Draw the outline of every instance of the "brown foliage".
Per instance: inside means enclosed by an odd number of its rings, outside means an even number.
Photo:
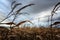
[[[51,35],[51,33],[50,28],[23,28],[15,29],[16,28],[12,29],[12,33],[10,29],[10,33],[9,31],[5,39],[7,40],[7,39],[10,40],[52,40]],[[60,40],[60,29],[54,28],[53,29],[52,33],[53,35],[53,40]],[[0,39],[3,39],[4,39],[5,36],[2,36]],[[2,34],[6,35],[3,33],[2,33]],[[0,29],[0,31],[1,31],[1,30]],[[5,31],[5,33],[6,33],[6,32]],[[1,35],[0,34],[0,36],[1,36]],[[2,37],[3,37],[3,38],[2,38]]]

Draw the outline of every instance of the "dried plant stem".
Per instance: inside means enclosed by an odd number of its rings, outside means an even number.
[[[21,5],[21,3],[16,3],[18,4],[15,4],[11,11],[7,16],[7,17],[0,22],[0,23],[7,19],[8,17],[9,19],[8,15],[9,16],[17,6]],[[12,15],[11,14],[11,16],[12,16]]]
[[[17,27],[19,28],[19,24],[20,25],[26,22],[31,22],[29,23],[33,24],[30,20],[27,20],[20,22],[15,26],[12,28]]]
[[[11,4],[11,9],[12,7],[16,2],[17,1],[13,1]]]
[[[14,22],[17,16],[15,13],[14,19],[11,21]],[[11,23],[10,28],[12,30],[11,26],[13,25]]]
[[[17,12],[18,15],[19,12],[27,7],[34,5],[35,4],[29,4],[24,6],[15,12]]]

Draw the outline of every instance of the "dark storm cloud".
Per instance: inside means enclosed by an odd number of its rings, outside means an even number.
[[[52,7],[58,2],[60,1],[60,0],[35,0],[31,3],[35,3],[36,4],[34,7],[33,6],[31,11],[34,13],[38,13],[46,10]]]
[[[53,22],[56,21],[60,21],[60,17],[58,17],[52,20]]]
[[[28,9],[29,9],[28,12],[31,13],[35,13],[33,14],[38,13],[43,11],[47,11],[46,10],[51,8],[52,7],[57,3],[60,1],[60,0],[33,0],[30,2],[29,1],[31,0],[8,0],[11,2],[16,1],[22,3],[23,4],[27,3],[25,4],[33,3],[36,5],[29,8],[26,8],[24,11]],[[28,3],[28,2],[29,2],[29,3]]]

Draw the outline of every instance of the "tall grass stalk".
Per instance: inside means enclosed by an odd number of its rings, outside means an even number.
[[[20,25],[24,23],[28,22],[32,24],[33,24],[30,20],[27,20],[19,22],[16,26],[13,27],[18,27],[18,29]]]
[[[23,7],[16,11],[16,13],[12,22],[14,22],[17,16],[18,13],[19,15],[19,12],[27,7],[34,5],[35,4],[30,4],[23,6]]]
[[[21,3],[18,3],[14,5],[14,7],[12,7],[15,2],[16,1],[12,2],[11,6],[12,9],[9,14],[7,15],[7,17],[1,21],[0,23],[9,18],[9,17],[13,15],[10,15],[17,6],[21,5]],[[9,15],[10,15],[10,16]]]
[[[52,20],[55,13],[58,9],[59,7],[56,6],[60,5],[60,2],[58,2],[53,9],[51,13],[51,24],[53,23]],[[51,36],[53,40],[52,28],[52,25],[51,26]]]

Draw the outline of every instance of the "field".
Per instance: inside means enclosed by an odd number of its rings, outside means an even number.
[[[33,16],[34,16],[38,13],[40,12],[40,13],[44,13],[44,11],[41,12],[39,11],[39,12],[36,9],[37,13],[35,14],[35,11],[33,12],[35,15],[31,15],[31,18],[27,17],[30,16],[30,14],[26,11],[27,13],[25,13],[22,10],[28,7],[33,6],[38,4],[31,3],[23,6],[21,6],[22,5],[22,3],[18,3],[19,2],[13,1],[13,2],[11,2],[11,11],[9,12],[9,14],[7,14],[6,18],[3,17],[4,19],[2,21],[0,21],[0,24],[5,24],[10,26],[10,29],[3,27],[0,26],[0,40],[60,40],[60,28],[57,28],[57,25],[60,24],[60,22],[58,21],[59,20],[59,18],[57,18],[58,15],[57,16],[54,16],[55,14],[58,14],[56,13],[60,7],[60,2],[57,3],[53,8],[53,10],[51,11],[51,15],[50,14],[46,15],[46,17],[48,17],[48,19],[46,21],[47,23],[50,28],[40,27],[39,28],[37,26],[35,26],[35,24],[34,24],[35,23],[35,17],[33,18]],[[22,24],[27,22],[31,23],[33,25],[30,27],[28,26],[28,27],[26,27],[23,25]],[[36,16],[37,19],[38,19],[38,23],[37,22],[38,26],[39,26],[40,23],[39,23],[41,20],[40,20],[40,16],[38,15],[38,16]],[[8,22],[8,23],[1,23],[7,19],[10,18],[11,22]],[[27,14],[28,16],[26,16],[26,17],[28,18],[28,20],[27,19],[23,21],[23,17],[25,18],[25,14]],[[18,21],[18,20],[21,20],[19,18],[21,18],[22,17],[22,21]],[[17,8],[20,4],[21,8]],[[19,17],[21,14],[24,15],[24,16],[22,17],[23,16]],[[42,20],[43,22],[45,22],[45,19]],[[50,10],[47,10],[48,12],[47,13],[49,13]],[[57,20],[53,18],[57,18]],[[56,22],[52,22],[56,20]],[[17,24],[15,22],[19,22]],[[43,16],[43,19],[45,16]],[[32,26],[35,26],[35,27],[32,27]],[[53,28],[53,26],[56,26]],[[15,27],[18,27],[18,28],[15,28]],[[2,12],[4,13],[5,11]],[[21,13],[21,11],[23,12]],[[45,15],[45,14],[43,14],[43,15]],[[15,19],[17,19],[16,21]],[[33,22],[31,22],[33,20]],[[49,22],[51,22],[50,24]],[[21,26],[20,28],[19,26]],[[23,28],[22,26],[24,26]],[[46,6],[45,7],[47,8]],[[33,7],[32,8],[33,9]],[[16,9],[18,9],[16,10]],[[44,9],[44,10],[46,10]],[[6,15],[4,14],[4,15]],[[50,17],[52,17],[50,18]],[[14,19],[12,20],[12,19]],[[45,23],[44,24],[45,25]],[[42,3],[42,2],[41,3]],[[37,6],[36,6],[37,7]],[[42,7],[42,6],[41,6]],[[50,7],[49,8],[50,8]],[[51,7],[52,8],[52,7]],[[9,9],[8,9],[9,10]],[[39,9],[38,9],[39,10]],[[42,14],[41,14],[42,15]],[[12,17],[11,16],[12,16]],[[38,17],[39,16],[39,17]],[[10,18],[11,17],[11,18]],[[18,18],[17,17],[18,17]],[[44,20],[44,21],[43,20]],[[47,21],[48,20],[48,21]],[[33,23],[34,22],[34,23]],[[30,24],[29,24],[30,25]],[[3,25],[2,25],[3,26]]]
[[[37,27],[32,28],[28,27],[22,28],[14,28],[11,30],[6,29],[8,28],[1,27],[0,30],[0,40],[60,40],[60,28],[52,28],[52,31],[51,28],[35,28]]]

